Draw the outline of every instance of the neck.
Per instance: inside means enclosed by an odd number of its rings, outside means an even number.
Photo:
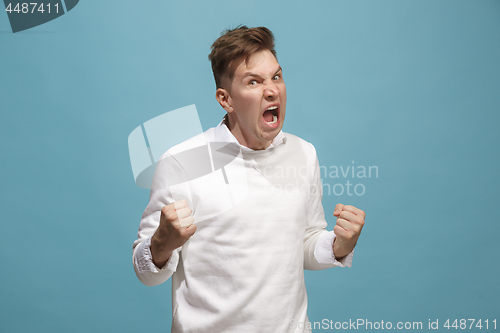
[[[272,141],[261,143],[263,142],[252,143],[250,138],[246,138],[237,126],[237,122],[233,120],[232,121],[227,113],[224,118],[224,123],[232,134],[241,145],[254,150],[264,150],[268,148],[272,142]]]

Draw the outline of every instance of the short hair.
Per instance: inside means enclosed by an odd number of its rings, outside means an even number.
[[[232,80],[235,70],[234,61],[244,57],[247,63],[250,56],[257,52],[264,50],[268,50],[277,58],[274,48],[274,36],[270,30],[265,27],[248,28],[247,26],[240,26],[232,30],[228,29],[222,32],[221,36],[211,45],[211,52],[208,57],[211,62],[214,77],[217,89],[223,87],[222,83],[227,79]]]

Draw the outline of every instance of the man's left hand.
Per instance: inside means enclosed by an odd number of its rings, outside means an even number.
[[[336,236],[333,246],[333,250],[334,254],[337,259],[344,257],[352,251],[356,245],[358,239],[365,222],[364,220],[366,215],[365,212],[351,205],[344,205],[340,203],[336,205],[333,215],[337,217],[337,222],[333,229]]]

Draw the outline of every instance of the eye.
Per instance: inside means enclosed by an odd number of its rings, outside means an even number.
[[[250,80],[248,84],[251,85],[256,85],[257,83],[257,81],[255,80],[251,80],[251,82]]]
[[[278,80],[282,77],[281,76],[280,74],[276,74],[273,78],[273,80]]]

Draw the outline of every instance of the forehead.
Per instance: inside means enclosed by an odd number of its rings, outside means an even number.
[[[253,54],[249,57],[247,61],[243,58],[236,63],[236,67],[234,73],[234,78],[245,76],[252,74],[261,75],[261,76],[274,74],[280,67],[278,62],[274,55],[268,50],[263,50]]]

